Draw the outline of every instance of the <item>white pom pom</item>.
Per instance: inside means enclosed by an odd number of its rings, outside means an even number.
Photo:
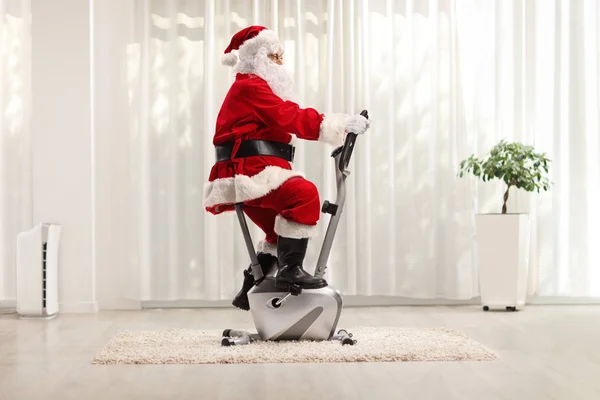
[[[230,52],[223,55],[221,61],[222,64],[225,65],[232,67],[236,65],[238,61],[238,56]]]

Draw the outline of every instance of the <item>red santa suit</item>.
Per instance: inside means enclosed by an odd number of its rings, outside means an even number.
[[[343,114],[323,114],[312,108],[300,108],[298,104],[284,99],[273,91],[277,86],[276,79],[270,86],[268,72],[259,70],[246,73],[237,72],[235,80],[225,98],[216,121],[216,131],[213,142],[214,146],[227,145],[233,146],[230,159],[218,162],[212,167],[204,192],[204,205],[207,211],[216,214],[233,210],[236,203],[245,202],[245,214],[265,232],[265,240],[260,243],[257,250],[276,255],[277,235],[294,238],[308,238],[313,235],[320,216],[320,202],[317,188],[310,182],[285,159],[273,156],[256,156],[234,158],[243,141],[264,140],[285,144],[291,143],[294,134],[299,139],[319,141],[335,146],[343,145],[346,124],[350,116]],[[256,42],[277,47],[278,42],[270,30],[261,30],[254,38],[246,39],[243,47],[247,49]]]
[[[234,210],[237,203],[244,203],[244,213],[265,232],[265,237],[257,246],[258,259],[265,275],[274,261],[279,263],[274,285],[281,287],[296,285],[309,289],[316,289],[328,285],[322,277],[314,277],[305,271],[302,266],[309,237],[313,236],[320,214],[320,201],[317,188],[291,165],[293,149],[290,145],[293,138],[323,142],[337,147],[343,144],[346,132],[364,133],[370,123],[363,117],[344,114],[323,114],[312,108],[302,108],[290,100],[291,78],[277,61],[283,53],[283,49],[275,33],[263,27],[251,26],[235,34],[223,57],[223,63],[234,67],[236,78],[225,98],[218,115],[213,143],[216,148],[216,160],[204,189],[204,206],[209,213],[218,214]],[[254,283],[250,268],[244,272],[244,284],[232,303],[243,310],[249,310],[247,294]],[[233,52],[238,51],[239,59]]]

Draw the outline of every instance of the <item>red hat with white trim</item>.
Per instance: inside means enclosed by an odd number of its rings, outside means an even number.
[[[245,59],[254,58],[259,50],[264,47],[268,53],[273,53],[284,51],[275,32],[265,27],[255,25],[243,29],[235,34],[232,38],[228,46],[225,50],[221,62],[223,65],[234,66],[238,63],[238,56],[231,51],[237,50],[240,59]]]

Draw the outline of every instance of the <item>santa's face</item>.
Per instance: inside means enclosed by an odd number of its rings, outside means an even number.
[[[279,65],[283,65],[283,56],[281,52],[276,52],[278,53],[270,54],[269,53],[268,58],[272,61]]]

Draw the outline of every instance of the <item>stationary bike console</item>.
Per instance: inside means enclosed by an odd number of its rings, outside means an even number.
[[[277,288],[275,284],[276,264],[264,277],[262,272],[243,211],[243,204],[236,204],[235,208],[251,260],[252,271],[256,284],[248,293],[250,309],[258,334],[237,330],[227,329],[223,332],[222,345],[248,344],[255,340],[338,340],[343,344],[355,344],[356,340],[352,339],[352,334],[342,329],[335,335],[336,328],[343,306],[343,297],[341,292],[330,285],[319,289],[303,289],[297,285],[292,285],[286,289]],[[331,156],[335,161],[337,196],[335,203],[324,202],[322,211],[331,215],[314,273],[314,277],[321,277],[325,274],[327,260],[329,256],[337,227],[345,201],[345,181],[350,172],[347,170],[358,134],[348,132],[344,145],[339,147],[332,152]],[[361,115],[368,119],[368,111],[362,110]]]

